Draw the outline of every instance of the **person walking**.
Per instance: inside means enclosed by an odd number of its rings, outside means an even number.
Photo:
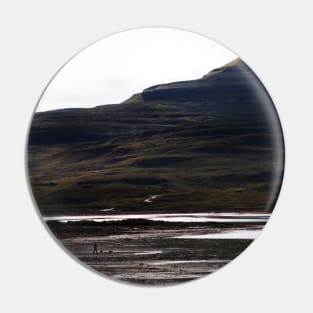
[[[97,244],[95,241],[93,248],[93,253],[94,255],[99,253],[98,252]]]

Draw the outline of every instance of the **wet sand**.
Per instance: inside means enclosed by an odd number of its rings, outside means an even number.
[[[48,222],[52,230],[68,250],[80,260],[102,274],[120,280],[136,283],[154,285],[161,285],[192,280],[213,272],[224,266],[242,252],[252,241],[264,224],[263,220],[255,222],[253,217],[253,222],[247,223],[238,222],[229,224],[197,222],[182,223],[142,220],[129,220],[123,221],[117,220],[108,222],[82,221],[72,221],[64,223],[55,220]],[[93,251],[95,242],[97,246],[97,254]]]
[[[186,281],[197,278],[215,271],[229,262],[248,246],[251,240],[222,240],[200,239],[154,239],[148,240],[142,239],[98,240],[99,253],[96,255],[92,255],[92,243],[82,239],[81,241],[68,239],[63,241],[65,247],[71,251],[83,262],[90,266],[97,271],[108,276],[116,279],[145,284],[165,284]]]

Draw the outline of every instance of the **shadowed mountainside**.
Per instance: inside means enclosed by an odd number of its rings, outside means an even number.
[[[32,123],[29,139],[29,173],[34,196],[42,214],[89,214],[101,209],[115,208],[116,212],[178,212],[228,211],[271,211],[280,187],[284,158],[283,140],[279,121],[271,100],[256,76],[241,60],[237,59],[223,67],[214,70],[200,79],[153,86],[119,104],[105,105],[89,109],[66,109],[36,113]],[[143,201],[151,195],[160,195],[150,202]]]

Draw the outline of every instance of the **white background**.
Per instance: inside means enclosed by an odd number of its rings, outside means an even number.
[[[312,283],[313,279],[312,238],[313,205],[311,200],[312,188],[312,55],[312,14],[311,1],[195,1],[172,0],[144,1],[82,1],[76,0],[58,1],[11,1],[1,1],[0,10],[0,32],[1,56],[0,61],[1,133],[1,203],[0,246],[1,260],[0,277],[1,295],[0,308],[2,312],[103,312],[107,311],[122,312],[255,312],[312,312]],[[102,277],[86,269],[69,257],[51,238],[37,216],[27,185],[24,160],[26,136],[33,110],[40,94],[54,73],[69,58],[79,50],[99,38],[112,33],[139,26],[169,26],[185,28],[212,37],[233,50],[257,73],[271,94],[280,114],[286,138],[287,160],[284,185],[274,214],[260,237],[237,259],[221,270],[205,278],[178,286],[157,288],[139,287],[118,283]]]

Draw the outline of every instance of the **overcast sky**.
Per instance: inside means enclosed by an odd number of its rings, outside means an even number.
[[[83,107],[93,107],[98,105],[119,103],[129,98],[132,94],[137,93],[150,86],[162,83],[200,78],[214,68],[221,66],[235,59],[237,56],[217,43],[205,37],[190,32],[173,29],[159,28],[143,28],[119,33],[105,38],[95,43],[78,54],[65,65],[49,85],[40,102],[37,111],[43,111],[62,108]]]

